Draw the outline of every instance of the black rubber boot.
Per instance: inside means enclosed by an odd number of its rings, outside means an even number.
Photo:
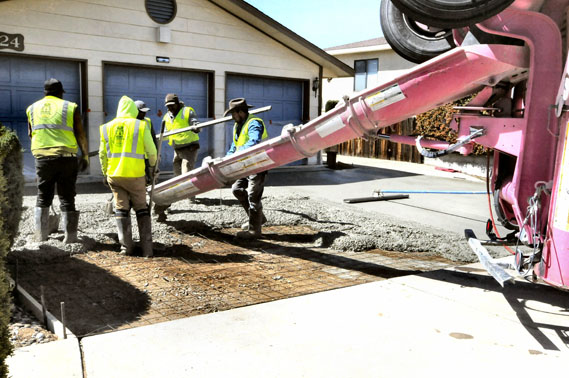
[[[146,209],[144,212],[137,213],[137,222],[139,230],[139,235],[140,245],[142,249],[142,257],[152,257],[153,255],[152,229],[151,224],[151,219],[150,215]]]
[[[35,207],[35,240],[39,242],[48,240],[49,230],[49,207]]]
[[[63,212],[62,215],[63,221],[63,225],[65,236],[63,242],[67,244],[79,242],[77,235],[79,216],[79,211],[71,211],[67,212]]]
[[[131,220],[129,215],[125,216],[116,216],[116,220],[117,226],[119,243],[121,244],[121,254],[127,255],[131,255],[133,250],[132,232],[131,225]]]
[[[262,234],[261,231],[261,227],[263,216],[262,211],[258,211],[250,210],[249,215],[249,223],[247,231],[242,231],[237,233],[236,237],[240,239],[256,239],[260,238]]]
[[[246,222],[245,222],[241,225],[241,229],[245,231],[247,231],[249,230],[249,226],[250,222],[248,221]],[[262,218],[261,223],[261,225],[264,225],[267,221],[267,219],[261,209]]]

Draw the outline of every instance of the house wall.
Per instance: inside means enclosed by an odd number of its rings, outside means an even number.
[[[378,80],[376,84],[389,81],[404,73],[409,69],[416,65],[402,58],[390,49],[384,50],[358,53],[344,54],[332,54],[342,62],[353,68],[355,67],[354,62],[357,60],[372,59],[377,58],[379,63],[378,68]],[[352,96],[354,93],[354,77],[346,78],[334,78],[330,80],[323,79],[323,108],[328,100],[339,100],[345,95]]]
[[[305,58],[228,13],[221,8],[205,0],[177,0],[177,17],[167,26],[171,31],[171,43],[158,43],[157,30],[160,25],[154,22],[146,13],[144,0],[19,0],[0,2],[0,32],[25,35],[25,46],[24,55],[53,57],[86,60],[89,140],[89,150],[97,149],[99,144],[98,126],[103,122],[103,62],[133,64],[161,68],[171,68],[213,71],[214,83],[213,115],[221,117],[225,109],[225,81],[226,72],[308,80],[318,76],[319,67]],[[215,156],[224,155],[225,132],[222,125],[217,125],[215,132]],[[309,106],[310,119],[316,117],[318,112],[318,100],[311,95]],[[156,56],[166,56],[170,58],[170,64],[156,63]],[[98,162],[92,158],[91,174],[99,174]]]

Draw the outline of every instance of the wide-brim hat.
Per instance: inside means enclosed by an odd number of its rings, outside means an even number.
[[[254,107],[251,105],[247,104],[245,98],[236,98],[229,101],[229,108],[224,112],[224,116],[226,116],[236,110],[240,110],[243,109],[243,110]]]

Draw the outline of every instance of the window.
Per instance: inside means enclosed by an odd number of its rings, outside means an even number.
[[[354,91],[360,91],[368,87],[377,83],[378,71],[378,59],[370,59],[368,60],[359,60],[355,61],[355,70]]]
[[[175,0],[146,0],[145,3],[146,10],[151,19],[156,22],[162,24],[166,24],[170,22],[175,18],[177,10],[177,5]]]

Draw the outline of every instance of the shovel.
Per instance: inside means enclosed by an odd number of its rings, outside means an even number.
[[[114,196],[112,193],[111,196],[106,202],[104,206],[104,211],[109,215],[114,215]]]

